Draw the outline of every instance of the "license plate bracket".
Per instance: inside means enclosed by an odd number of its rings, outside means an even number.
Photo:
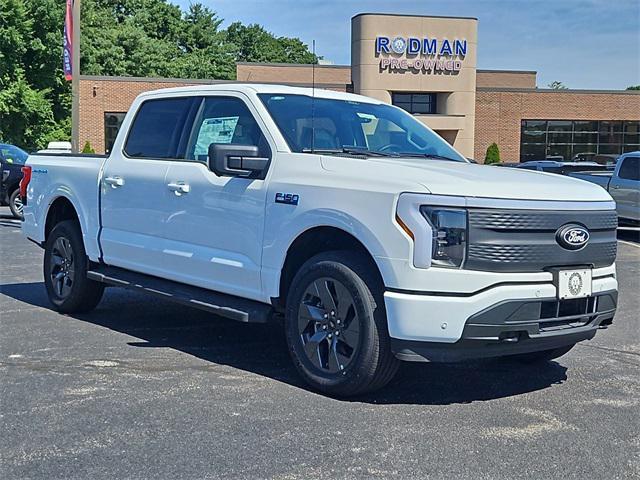
[[[572,299],[588,297],[592,294],[592,270],[589,268],[578,268],[576,269],[556,270],[554,278],[557,290],[558,299],[562,300],[567,299]]]

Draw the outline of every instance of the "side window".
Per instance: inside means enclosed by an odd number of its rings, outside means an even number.
[[[206,163],[208,156],[208,152],[210,144],[230,144],[258,146],[260,156],[270,156],[270,151],[266,140],[255,119],[244,102],[236,97],[206,97],[196,118],[187,148],[186,158]]]
[[[130,157],[164,159],[184,158],[184,152],[180,152],[179,145],[185,123],[195,97],[183,97],[152,100],[147,100],[140,106],[131,126],[124,149],[125,153]]]
[[[622,164],[619,171],[619,177],[622,179],[633,180],[637,181],[640,180],[640,157],[631,156],[633,157],[626,157],[622,160]]]

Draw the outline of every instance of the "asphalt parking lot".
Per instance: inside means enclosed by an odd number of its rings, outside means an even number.
[[[348,401],[335,400],[308,391],[299,380],[289,360],[281,331],[271,326],[237,324],[202,312],[121,290],[109,289],[97,311],[82,316],[63,316],[50,309],[41,277],[42,250],[22,238],[18,225],[2,207],[0,215],[0,473],[1,479],[116,478],[267,478],[290,479],[337,478],[556,478],[605,479],[640,478],[640,245],[637,232],[620,233],[618,269],[620,304],[613,326],[558,360],[541,367],[527,367],[495,360],[448,365],[405,364],[396,380],[382,392]]]

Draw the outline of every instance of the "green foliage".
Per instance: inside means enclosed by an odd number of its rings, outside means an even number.
[[[95,151],[91,146],[89,141],[86,141],[83,148],[81,153],[90,154],[95,154]]]
[[[554,81],[547,85],[551,89],[560,90],[564,90],[568,88],[561,82],[559,81]]]
[[[501,161],[500,156],[498,145],[494,142],[487,149],[484,164],[491,164],[498,163]]]
[[[317,63],[317,57],[309,51],[307,46],[300,40],[296,38],[276,37],[261,26],[256,24],[246,26],[238,22],[230,24],[226,32],[226,40],[236,48],[236,61],[247,62],[309,63]]]
[[[226,29],[221,29],[222,19],[213,11],[199,3],[191,4],[185,12],[168,0],[82,0],[81,69],[83,74],[160,77],[236,79],[235,63],[241,61],[315,63],[317,58],[302,41],[296,38],[276,37],[261,26],[233,23]],[[62,72],[62,38],[65,4],[63,0],[0,0],[0,140],[18,145],[28,150],[43,148],[50,140],[70,140],[71,89]]]
[[[640,85],[635,85],[631,86],[629,86],[625,89],[628,90],[640,90]]]
[[[55,0],[0,0],[0,140],[31,150],[44,147],[50,140],[68,140],[70,136],[70,87],[64,80],[61,67],[62,39],[61,19],[64,12],[64,4]]]

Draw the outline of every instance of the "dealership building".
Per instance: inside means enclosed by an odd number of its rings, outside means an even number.
[[[486,70],[477,68],[478,22],[476,18],[420,16],[366,13],[357,15],[351,19],[351,65],[237,63],[237,82],[273,83],[322,88],[366,95],[405,109],[438,133],[466,156],[482,161],[488,146],[495,142],[499,147],[503,161],[538,160],[551,157],[569,160],[580,154],[617,154],[640,149],[640,92],[617,90],[558,90],[537,88],[536,71]],[[214,79],[197,80],[187,79],[81,76],[78,89],[79,114],[75,144],[82,146],[88,141],[97,152],[109,151],[127,109],[139,93],[160,88],[202,84],[230,83]]]

